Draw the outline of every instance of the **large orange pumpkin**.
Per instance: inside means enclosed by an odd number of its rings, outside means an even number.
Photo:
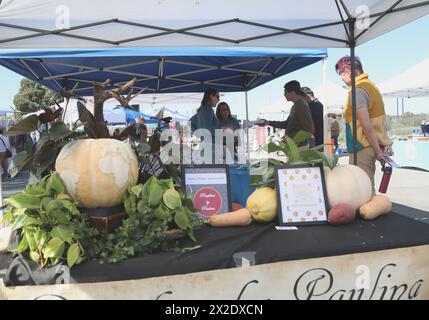
[[[121,203],[124,192],[128,187],[136,184],[138,179],[138,161],[134,152],[130,146],[123,142],[113,139],[85,139],[69,142],[61,151],[56,161],[56,170],[60,175],[66,187],[68,192],[74,199],[78,201],[80,206],[89,208],[104,207],[111,207]]]

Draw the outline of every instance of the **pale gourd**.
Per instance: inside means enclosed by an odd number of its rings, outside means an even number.
[[[248,197],[247,202],[247,207],[252,217],[255,221],[262,222],[271,222],[276,218],[277,214],[277,198],[276,191],[268,187],[263,187],[265,188],[260,188],[255,191]]]
[[[359,167],[352,165],[341,165],[336,167],[332,170],[327,167],[324,168],[325,180],[329,205],[331,208],[339,204],[348,204],[356,211],[362,205],[370,200],[372,195],[372,187],[371,182],[367,174]]]
[[[246,226],[248,225],[253,221],[249,212],[246,208],[243,208],[238,210],[221,214],[217,214],[210,216],[207,223],[213,227],[233,227]]]
[[[85,139],[71,142],[64,146],[57,158],[56,163],[56,169],[63,181],[70,196],[74,199],[78,201],[80,206],[88,208],[107,207],[112,207],[121,203],[124,192],[128,187],[136,184],[138,179],[138,161],[134,152],[130,146],[121,141],[113,139]]]

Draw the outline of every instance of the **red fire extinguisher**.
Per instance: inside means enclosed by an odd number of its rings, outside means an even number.
[[[392,173],[393,170],[391,165],[385,161],[383,160],[381,160],[383,176],[380,184],[379,191],[381,193],[386,193],[387,191],[390,180]]]

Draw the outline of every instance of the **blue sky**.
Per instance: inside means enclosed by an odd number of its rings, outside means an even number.
[[[429,21],[429,16],[426,16],[409,24],[360,46],[356,50],[356,54],[361,58],[365,71],[369,73],[371,79],[376,83],[380,83],[408,69],[429,57],[429,43],[428,39]],[[283,86],[285,82],[296,79],[303,85],[314,87],[322,84],[322,63],[317,63],[270,82],[249,92],[249,102],[250,118],[255,118],[264,106],[271,104],[283,97]],[[13,97],[18,92],[21,76],[0,66],[0,110],[9,110],[13,103]],[[328,49],[328,60],[329,80],[339,85],[344,85],[334,71],[334,66],[337,60],[342,56],[349,53],[349,49]],[[405,99],[405,110],[417,113],[429,113],[429,98]],[[234,113],[238,114],[239,118],[244,118],[244,94],[228,94],[225,98],[230,105]],[[396,99],[385,99],[387,113],[396,115]],[[183,105],[173,107],[185,113],[191,114],[197,106]],[[150,110],[150,106],[144,106],[142,111],[146,112]]]

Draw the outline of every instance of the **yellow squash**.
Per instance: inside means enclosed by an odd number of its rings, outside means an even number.
[[[265,188],[260,188],[251,194],[247,200],[247,207],[252,217],[255,221],[262,222],[271,222],[276,218],[277,214],[277,197],[276,193],[274,189],[267,187],[263,187]]]

